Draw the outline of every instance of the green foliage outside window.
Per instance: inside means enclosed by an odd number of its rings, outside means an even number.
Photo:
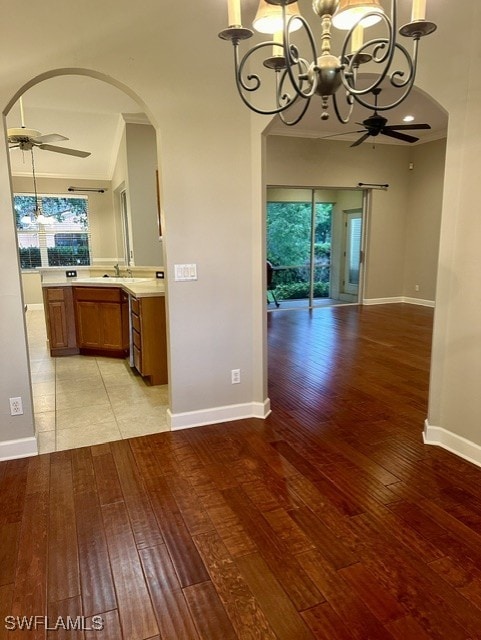
[[[273,281],[275,295],[279,299],[297,299],[309,297],[311,238],[311,202],[267,202],[267,258],[276,268]],[[331,216],[333,207],[332,203],[315,203],[314,253],[315,276],[314,297],[325,297],[329,296],[331,239]],[[284,269],[278,267],[291,267]]]
[[[90,259],[88,217],[88,199],[68,196],[40,195],[37,201],[33,195],[15,194],[14,199],[14,206],[19,244],[20,265],[23,270],[49,266],[65,266],[90,265]],[[40,213],[48,220],[49,224],[39,224],[36,215],[37,204]]]

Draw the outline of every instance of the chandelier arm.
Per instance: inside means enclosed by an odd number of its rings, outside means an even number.
[[[341,61],[349,60],[348,64],[342,65],[340,75],[342,83],[346,90],[353,95],[362,95],[370,93],[382,83],[387,75],[394,59],[394,55],[397,44],[394,37],[395,27],[395,22],[383,15],[382,18],[386,25],[388,32],[388,37],[376,38],[364,43],[355,55],[348,56],[347,51],[347,46],[350,40],[351,34],[357,25],[355,25],[344,42],[341,54]],[[356,75],[356,71],[358,64],[356,58],[361,54],[365,53],[372,48],[372,62],[379,64],[384,65],[379,75],[368,87],[361,89],[355,89]],[[379,15],[376,11],[371,14]]]
[[[294,120],[287,120],[283,112],[279,112],[279,116],[282,122],[287,126],[293,126],[300,122],[309,106],[311,99],[312,98],[307,98],[306,100],[305,98],[305,103],[300,113]]]
[[[284,54],[286,58],[287,71],[291,82],[296,92],[302,97],[307,98],[311,98],[314,94],[316,90],[316,82],[312,82],[309,91],[304,91],[302,87],[303,82],[308,80],[307,74],[301,74],[296,78],[293,71],[294,67],[300,63],[304,64],[306,69],[310,66],[306,59],[298,56],[298,48],[290,42],[290,25],[291,21],[295,20],[301,23],[304,28],[308,38],[311,49],[312,57],[314,64],[317,62],[318,54],[314,36],[310,27],[306,20],[300,15],[292,16],[286,21],[286,10],[285,5],[282,6],[283,12],[284,32],[283,36],[284,40]]]
[[[352,113],[354,105],[354,99],[350,93],[346,91],[346,101],[349,106],[348,116],[344,117],[342,115],[339,108],[337,96],[337,92],[333,94],[333,104],[335,113],[338,120],[340,122],[343,124],[349,123]]]
[[[272,109],[261,109],[252,105],[244,94],[244,91],[253,92],[257,91],[261,87],[262,82],[258,74],[248,74],[247,81],[254,83],[250,86],[246,83],[242,75],[245,65],[248,60],[255,52],[264,47],[269,47],[274,44],[271,42],[264,42],[258,44],[253,47],[245,54],[239,63],[238,43],[234,43],[235,71],[236,85],[240,96],[245,105],[254,112],[263,115],[274,115],[283,111],[293,104],[295,99],[289,98],[285,105],[280,105]]]
[[[404,89],[401,96],[394,101],[386,105],[372,104],[361,98],[359,93],[352,93],[354,100],[363,106],[369,109],[375,109],[378,111],[387,111],[400,105],[410,93],[414,84],[416,74],[418,47],[418,41],[415,41],[414,46],[413,59],[404,46],[396,43],[396,47],[403,53],[406,58],[409,70],[405,80],[399,82],[395,79],[403,76],[404,72],[397,70],[392,73],[390,77],[390,83],[397,89]]]

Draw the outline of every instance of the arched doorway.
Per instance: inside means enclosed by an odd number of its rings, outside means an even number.
[[[159,269],[163,267],[162,243],[158,231],[159,220],[157,179],[159,168],[155,130],[147,116],[147,109],[140,99],[127,88],[107,77],[85,70],[66,69],[44,74],[29,83],[10,102],[6,111],[6,127],[19,126],[18,97],[23,94],[25,124],[46,134],[56,132],[69,138],[68,147],[92,151],[90,165],[82,165],[86,160],[34,147],[37,192],[50,199],[68,194],[89,200],[88,259],[89,275],[105,275],[117,264],[122,271],[134,269],[133,277],[142,274],[143,265]],[[132,431],[134,414],[141,415],[145,433],[166,429],[165,415],[168,407],[168,391],[165,384],[162,388],[144,387],[141,376],[132,376],[128,363],[99,358],[82,359],[82,367],[73,358],[51,359],[45,347],[40,277],[35,265],[21,260],[23,296],[26,307],[34,414],[41,452],[68,448],[142,434]],[[13,193],[18,195],[32,193],[32,169],[29,154],[12,148],[10,158]],[[121,213],[128,213],[131,236],[125,239]],[[28,230],[19,229],[17,222],[17,236],[28,235]],[[142,166],[141,175],[136,172],[137,163]]]

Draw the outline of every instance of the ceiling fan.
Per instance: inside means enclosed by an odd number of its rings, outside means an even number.
[[[21,96],[19,101],[20,105],[21,121],[22,124],[20,128],[9,128],[7,131],[8,140],[10,149],[19,148],[23,151],[29,151],[36,147],[45,150],[73,156],[85,158],[91,155],[91,153],[74,149],[52,145],[51,142],[58,142],[68,140],[67,137],[55,133],[43,135],[39,131],[25,127],[24,118],[24,114],[22,97]]]
[[[372,91],[375,97],[375,106],[373,114],[358,124],[365,128],[350,133],[362,133],[363,135],[350,146],[355,147],[361,144],[370,137],[375,137],[380,134],[409,143],[413,143],[419,140],[417,137],[399,132],[411,130],[431,129],[431,125],[424,123],[416,124],[414,123],[410,124],[388,125],[388,120],[377,112],[378,97],[381,91],[379,87]],[[346,135],[344,134],[333,134],[336,135]],[[328,137],[335,137],[333,136],[325,136]]]

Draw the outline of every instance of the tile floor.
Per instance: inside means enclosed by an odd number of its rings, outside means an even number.
[[[97,357],[75,356],[51,358],[47,347],[45,323],[43,311],[28,310],[26,316],[32,378],[35,420],[40,453],[69,449],[168,430],[166,419],[168,403],[168,385],[149,387],[130,367],[127,360]]]

